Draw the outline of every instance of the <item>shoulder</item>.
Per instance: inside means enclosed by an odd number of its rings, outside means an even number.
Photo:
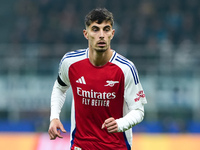
[[[115,52],[116,53],[112,61],[114,63],[120,67],[121,68],[125,68],[127,71],[127,69],[130,70],[135,70],[136,72],[136,68],[134,64],[134,63],[125,57],[121,55],[120,54]]]
[[[88,49],[80,49],[78,50],[72,51],[65,54],[61,60],[60,65],[62,65],[64,63],[71,64],[86,58],[88,58]]]
[[[133,62],[125,57],[121,55],[120,54],[115,52],[116,53],[114,59],[113,57],[113,61],[112,62],[120,67],[124,73],[126,77],[130,78],[130,77],[134,79],[136,85],[139,81],[138,78],[138,73],[136,68]]]

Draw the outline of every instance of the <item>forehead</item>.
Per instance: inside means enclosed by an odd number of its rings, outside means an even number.
[[[103,21],[103,22],[99,24],[99,22],[98,24],[96,20],[95,22],[91,23],[89,27],[89,28],[96,27],[103,28],[108,26],[112,27],[111,22],[109,21]]]

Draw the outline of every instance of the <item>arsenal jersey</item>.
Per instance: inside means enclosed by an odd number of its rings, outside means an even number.
[[[73,98],[71,112],[71,149],[86,150],[100,149],[107,150],[117,150],[115,149],[124,150],[131,149],[132,137],[132,130],[130,129],[124,132],[112,133],[108,133],[106,129],[101,129],[102,124],[107,118],[112,117],[116,119],[122,118],[124,116],[131,110],[136,109],[146,103],[146,99],[144,95],[142,87],[140,83],[137,71],[133,63],[127,59],[117,53],[113,49],[113,54],[109,62],[103,66],[99,67],[92,65],[88,57],[88,53],[89,49],[84,49],[67,53],[62,59],[60,63],[59,74],[61,81],[65,83],[66,86],[71,86],[73,93]]]

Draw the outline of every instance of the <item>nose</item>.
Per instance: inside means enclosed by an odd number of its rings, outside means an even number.
[[[104,31],[102,30],[100,30],[99,38],[102,39],[104,38]]]

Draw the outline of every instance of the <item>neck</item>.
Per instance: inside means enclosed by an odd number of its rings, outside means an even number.
[[[101,50],[101,52],[94,50],[89,49],[89,59],[91,63],[95,66],[100,66],[98,67],[105,65],[108,61],[109,63],[110,58],[112,57],[113,51],[110,49],[107,50],[103,52]]]

